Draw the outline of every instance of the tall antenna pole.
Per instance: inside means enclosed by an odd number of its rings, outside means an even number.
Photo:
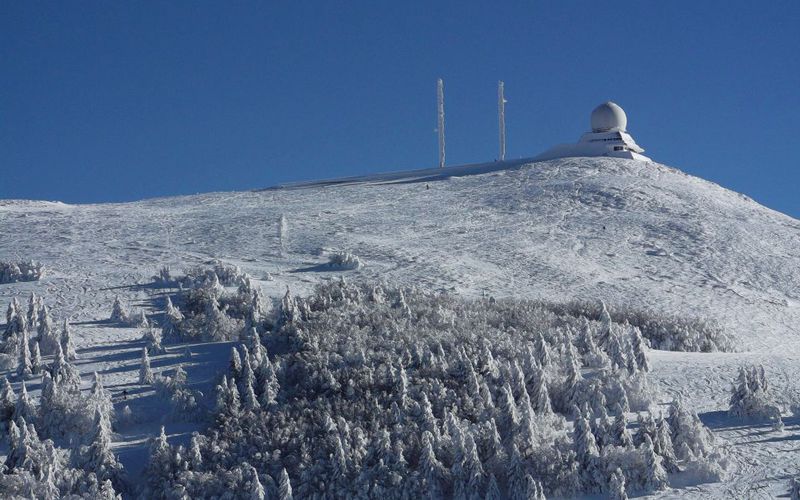
[[[444,97],[443,82],[441,78],[437,82],[437,125],[439,149],[439,168],[444,168],[445,162],[445,134],[444,111]]]
[[[498,81],[498,110],[499,132],[499,160],[504,162],[506,150],[505,112],[505,105],[506,101],[504,97],[504,81]]]

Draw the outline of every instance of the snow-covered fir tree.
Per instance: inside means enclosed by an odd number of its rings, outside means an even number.
[[[33,343],[33,351],[31,357],[31,371],[33,375],[37,375],[41,374],[42,368],[42,358],[40,348],[40,343],[38,340]]]
[[[30,377],[32,374],[32,364],[29,346],[28,332],[25,328],[20,334],[17,373],[21,377]]]
[[[628,498],[626,491],[625,478],[621,470],[617,467],[611,475],[608,488],[608,495],[611,500],[627,500]]]
[[[150,365],[150,361],[147,348],[146,347],[142,349],[141,362],[139,372],[139,384],[152,384],[154,381],[154,375]]]
[[[279,475],[278,484],[278,496],[277,494],[279,500],[293,500],[293,496],[291,483],[288,475],[285,468],[282,468]]]
[[[121,484],[122,478],[122,465],[118,462],[116,457],[111,450],[111,434],[110,415],[105,414],[101,407],[96,407],[93,426],[93,437],[85,455],[84,468],[95,473],[100,481],[110,480],[114,483]]]
[[[112,306],[112,311],[109,320],[114,323],[125,324],[129,323],[130,319],[128,312],[122,304],[118,296],[116,296],[114,302]]]
[[[49,309],[46,305],[42,305],[38,313],[38,337],[42,352],[46,355],[54,354],[59,341],[59,334],[57,330],[54,326],[50,314]]]

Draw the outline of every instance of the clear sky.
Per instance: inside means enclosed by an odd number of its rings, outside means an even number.
[[[588,114],[595,105],[610,99],[625,107],[633,136],[652,158],[744,193],[773,208],[800,217],[798,142],[800,119],[800,1],[757,1],[486,2],[370,1],[170,2],[1,2],[0,11],[0,198],[27,198],[82,202],[118,201],[177,194],[258,188],[284,182],[436,166],[435,80],[442,76],[445,84],[448,165],[484,161],[497,156],[496,82],[506,81],[508,158],[531,156],[559,142],[573,142],[588,129]]]

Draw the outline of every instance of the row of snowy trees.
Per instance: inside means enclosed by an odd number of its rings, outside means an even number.
[[[0,261],[0,284],[20,282],[23,281],[35,281],[39,280],[44,276],[45,270],[43,264],[32,261],[8,262],[4,261]]]
[[[2,351],[17,358],[16,375],[21,379],[18,393],[14,392],[11,383],[4,376],[0,382],[0,430],[5,437],[8,453],[0,479],[0,497],[53,498],[71,495],[83,498],[117,498],[116,490],[124,489],[124,479],[121,466],[111,450],[112,422],[114,411],[110,396],[96,375],[91,391],[88,395],[81,394],[81,375],[72,362],[77,356],[69,324],[65,319],[60,329],[54,325],[50,311],[40,296],[32,294],[24,308],[15,297],[8,306],[2,340]],[[41,394],[37,401],[28,394],[26,381],[34,378],[41,380]]]
[[[447,295],[340,282],[321,285],[313,295],[302,300],[287,293],[275,314],[250,323],[242,345],[232,351],[229,371],[216,388],[215,424],[205,433],[194,437],[189,448],[167,446],[165,439],[156,440],[148,471],[148,497],[196,496],[204,492],[253,491],[254,498],[283,495],[289,486],[301,497],[469,498],[543,498],[545,494],[572,495],[582,492],[603,492],[623,499],[628,491],[644,492],[665,488],[671,474],[689,470],[699,477],[716,478],[718,471],[712,437],[694,413],[674,402],[667,417],[651,416],[646,345],[638,328],[612,321],[606,310],[598,320],[557,314],[536,302],[491,299],[470,301]],[[144,350],[141,379],[145,384],[153,377]],[[205,285],[189,291],[184,311],[191,309],[193,291],[214,289]]]
[[[735,347],[733,339],[726,333],[718,323],[705,319],[663,314],[627,306],[616,306],[609,310],[603,302],[574,301],[566,303],[545,303],[547,307],[558,314],[600,320],[607,314],[615,323],[628,324],[637,327],[653,348],[664,350],[698,352],[733,351]]]
[[[64,320],[60,329],[54,326],[49,309],[43,302],[42,298],[31,293],[28,303],[27,309],[23,308],[16,298],[12,299],[6,311],[6,322],[2,337],[1,351],[17,358],[17,374],[22,377],[28,377],[41,374],[43,366],[43,356],[55,355],[59,350],[69,360],[76,360],[77,356],[68,321]]]
[[[67,361],[59,350],[53,362],[43,373],[41,395],[38,405],[29,395],[24,380],[17,395],[5,377],[0,383],[0,425],[5,431],[8,453],[0,479],[0,492],[4,497],[19,496],[29,498],[56,498],[73,494],[82,498],[117,498],[116,492],[125,488],[123,468],[111,450],[113,409],[110,397],[96,373],[91,392],[85,396],[80,393],[80,375],[73,365]]]

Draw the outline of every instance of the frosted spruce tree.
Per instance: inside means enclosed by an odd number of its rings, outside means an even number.
[[[154,381],[154,375],[150,365],[150,361],[147,348],[146,347],[142,349],[141,361],[139,373],[139,384],[152,384]]]
[[[12,387],[7,378],[3,376],[0,382],[0,431],[5,431],[7,426],[13,419],[16,398]]]
[[[284,467],[279,474],[278,487],[278,500],[293,500],[293,496],[292,489],[289,477],[287,472]]]
[[[40,375],[43,367],[42,362],[41,352],[39,345],[41,344],[37,341],[35,341],[31,358],[31,370],[33,375]]]
[[[111,450],[111,434],[110,415],[106,415],[101,407],[97,407],[94,414],[93,433],[92,441],[86,452],[84,467],[87,470],[94,472],[100,481],[110,480],[114,483],[121,483],[122,465],[118,462],[116,457]]]
[[[24,379],[21,383],[20,393],[14,408],[13,419],[18,422],[20,418],[28,422],[35,422],[38,418],[38,410],[35,404],[30,397],[27,391]]]
[[[60,342],[65,358],[69,361],[75,361],[78,357],[72,338],[71,330],[67,319],[63,319],[63,323],[60,338]]]
[[[28,304],[27,315],[27,320],[30,330],[38,330],[38,316],[40,309],[42,306],[42,299],[32,292],[29,298]]]
[[[264,488],[260,481],[257,470],[253,467],[249,465],[249,476],[251,477],[249,490],[248,493],[248,500],[264,500],[266,495],[265,489]]]
[[[612,474],[609,480],[608,495],[611,500],[628,500],[625,483],[625,478],[621,470],[618,467]]]
[[[57,330],[55,329],[47,306],[43,305],[39,310],[38,315],[38,330],[39,342],[41,345],[42,352],[46,355],[50,355],[56,353],[56,348],[59,343],[59,336]]]
[[[185,318],[178,307],[174,306],[170,297],[166,297],[166,301],[164,317],[162,325],[162,334],[165,339],[179,339],[180,337],[181,325]]]
[[[130,319],[129,315],[127,311],[122,304],[118,296],[114,300],[110,317],[110,321],[114,323],[125,324],[129,323]]]
[[[32,376],[32,365],[31,356],[29,348],[28,329],[24,329],[20,334],[17,372],[20,377],[26,378]]]
[[[643,484],[644,488],[649,491],[656,491],[665,489],[668,482],[667,473],[662,464],[662,458],[655,453],[654,446],[650,436],[646,434],[645,440],[641,448],[644,459]]]
[[[65,357],[60,344],[58,344],[55,356],[53,361],[49,368],[54,383],[69,393],[78,393],[80,389],[81,381],[80,373]]]
[[[7,311],[7,318],[4,339],[6,341],[7,347],[16,348],[16,344],[19,340],[18,338],[23,332],[28,330],[28,322],[25,314],[20,308],[20,306],[16,298],[13,298]],[[14,351],[7,348],[7,352],[13,353]]]
[[[161,427],[159,436],[150,439],[149,448],[149,458],[142,475],[146,482],[143,493],[143,498],[152,498],[160,495],[170,476],[174,467],[171,448],[167,440],[164,426]]]

